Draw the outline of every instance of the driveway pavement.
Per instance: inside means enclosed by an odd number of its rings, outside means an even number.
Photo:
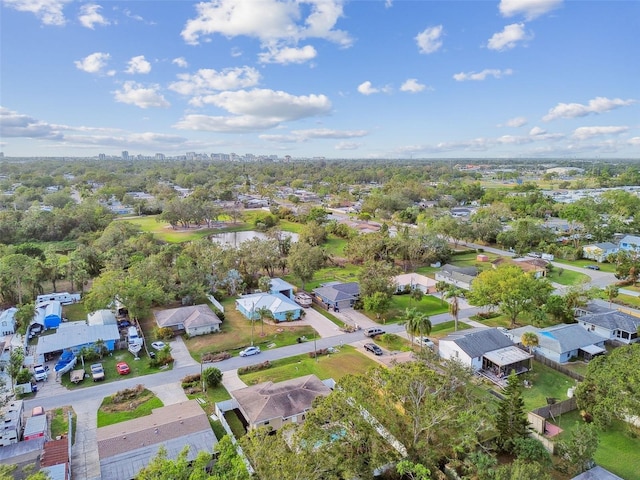
[[[181,336],[177,336],[170,342],[171,354],[174,359],[174,369],[178,368],[187,367],[191,367],[195,365],[200,365],[191,356]]]
[[[296,326],[302,324],[312,326],[318,333],[321,338],[326,338],[331,337],[345,333],[338,328],[339,327],[323,315],[312,308],[308,308],[304,309],[305,315],[303,319],[295,322]]]
[[[230,370],[223,372],[222,384],[229,392],[247,387],[247,385],[239,378],[237,369],[233,369],[235,370]]]

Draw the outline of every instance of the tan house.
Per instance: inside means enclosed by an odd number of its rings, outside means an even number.
[[[502,257],[495,259],[492,263],[493,268],[497,268],[502,265],[513,265],[517,266],[523,270],[523,272],[527,273],[537,278],[546,276],[547,272],[547,267],[550,262],[546,260],[538,258],[528,258],[528,257],[516,259]]]
[[[239,405],[239,409],[245,419],[249,430],[264,426],[277,430],[287,423],[300,423],[305,420],[307,411],[311,409],[313,401],[320,396],[327,396],[332,390],[315,375],[308,375],[290,380],[277,383],[267,382],[230,392]]]
[[[158,326],[162,328],[171,328],[176,333],[186,332],[189,336],[195,336],[218,332],[222,322],[206,303],[201,305],[187,306],[154,312],[155,319]]]
[[[97,429],[98,454],[100,462],[101,478],[105,480],[119,480],[135,478],[139,471],[155,457],[160,447],[164,445],[169,459],[175,459],[185,446],[189,446],[188,460],[193,460],[201,450],[212,453],[216,440],[207,416],[195,399],[155,409],[149,415]]]

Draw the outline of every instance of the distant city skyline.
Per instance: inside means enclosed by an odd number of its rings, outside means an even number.
[[[329,0],[214,0],[201,2],[148,0],[144,2],[53,0],[1,0],[0,37],[2,43],[0,101],[0,157],[119,157],[124,150],[141,157],[180,157],[190,152],[302,158],[416,159],[497,158],[640,158],[640,64],[637,60],[639,1],[495,0],[491,1]]]

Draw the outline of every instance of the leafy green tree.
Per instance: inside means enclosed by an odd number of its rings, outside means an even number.
[[[469,302],[478,306],[498,306],[499,310],[511,320],[511,327],[515,326],[518,316],[524,313],[528,313],[542,306],[554,288],[549,281],[543,278],[539,279],[525,273],[518,267],[514,265],[505,265],[494,269],[486,270],[478,275],[474,281],[473,288],[468,295]]]
[[[19,349],[15,349],[11,351],[8,365],[7,366],[7,372],[11,380],[12,392],[16,391],[15,390],[15,381],[23,367],[24,359],[24,352]]]
[[[549,472],[549,467],[536,462],[531,462],[521,459],[517,459],[510,464],[500,466],[495,471],[492,477],[492,480],[529,480],[533,479],[540,480],[551,480],[553,478]]]
[[[539,345],[539,338],[537,334],[533,332],[524,332],[521,337],[521,342],[523,346],[527,348],[530,354],[533,354],[533,349]],[[532,359],[530,359],[530,370],[532,370]]]
[[[503,391],[503,398],[499,403],[496,418],[496,428],[498,432],[498,443],[503,450],[510,452],[514,449],[516,440],[523,438],[528,434],[529,426],[524,407],[524,400],[522,396],[523,390],[523,384],[513,370],[508,378],[506,386]]]
[[[390,298],[397,290],[397,285],[394,279],[398,272],[394,265],[383,262],[366,262],[360,272],[358,279],[360,286],[360,293],[362,297],[372,296],[376,292],[383,293]]]
[[[289,268],[294,275],[300,279],[304,291],[306,283],[312,280],[314,274],[321,268],[324,263],[324,253],[320,247],[314,247],[306,243],[298,242],[291,247],[287,262]]]
[[[455,332],[458,328],[459,304],[459,298],[464,296],[464,290],[452,285],[448,285],[448,288],[445,290],[444,295],[445,298],[450,299],[448,309],[451,316],[453,317],[455,326]]]
[[[188,446],[183,449],[175,460],[168,458],[167,448],[161,445],[157,454],[148,465],[143,468],[136,476],[136,480],[206,480],[210,478],[206,472],[207,466],[211,459],[211,454],[205,451],[199,452],[195,460],[189,461],[187,456],[189,450]]]
[[[553,463],[551,455],[540,441],[532,437],[522,437],[524,438],[519,438],[514,441],[514,447],[513,451],[517,458],[523,461],[531,463],[538,463],[547,468],[551,468]]]
[[[30,296],[34,296],[38,289],[38,279],[40,276],[40,270],[38,261],[24,254],[9,254],[0,260],[0,284],[2,288],[2,297],[8,302],[18,304],[23,304],[23,298]]]
[[[605,287],[604,292],[607,297],[609,301],[609,306],[611,307],[613,300],[618,297],[619,293],[619,287],[615,285],[611,284]]]
[[[211,468],[211,478],[207,480],[250,480],[250,476],[242,459],[237,452],[236,446],[229,435],[226,435],[214,446],[217,453],[217,460]]]
[[[423,465],[406,460],[403,460],[396,465],[396,470],[398,474],[403,475],[412,480],[431,480],[431,473],[429,469]]]
[[[363,304],[365,309],[376,314],[376,318],[380,319],[382,315],[388,311],[391,305],[391,296],[384,292],[374,292],[374,293],[363,298]]]
[[[561,459],[561,468],[571,475],[577,475],[587,470],[593,466],[593,457],[597,450],[599,442],[598,434],[595,425],[584,423],[577,423],[574,429],[569,433],[569,437],[557,443],[557,454]]]
[[[441,280],[436,282],[435,287],[436,291],[441,294],[441,302],[444,303],[444,294],[448,289],[450,284],[444,281]]]
[[[222,379],[222,372],[218,368],[214,367],[208,367],[203,370],[202,375],[205,382],[208,387],[215,388],[221,383]]]
[[[267,276],[263,276],[259,278],[258,282],[258,286],[260,290],[260,291],[265,292],[269,292],[269,291],[271,287],[271,278]]]
[[[261,307],[261,308],[255,310],[255,313],[259,316],[261,323],[261,336],[264,336],[264,320],[267,319],[273,320],[275,318],[271,310],[265,307]]]
[[[579,408],[591,414],[596,424],[604,427],[609,425],[613,419],[625,420],[628,416],[640,416],[640,399],[637,393],[640,389],[640,368],[630,368],[631,365],[640,365],[640,342],[629,345],[617,348],[605,356],[598,356],[589,362],[586,375],[583,381],[579,383],[575,392]]]
[[[18,306],[14,316],[16,323],[16,331],[24,336],[26,333],[30,322],[34,319],[35,315],[35,307],[34,303],[29,303]]]

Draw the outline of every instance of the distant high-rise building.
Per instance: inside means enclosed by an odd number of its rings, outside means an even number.
[[[195,160],[196,156],[196,153],[194,152],[186,152],[186,159],[189,160]]]
[[[155,155],[155,159],[158,160],[163,160],[165,159],[165,155],[161,153],[156,153]]]
[[[106,155],[104,153],[100,153],[98,156],[99,160],[104,160],[106,159]]]
[[[129,152],[127,151],[122,151],[122,152],[121,156],[123,160],[129,160]]]

